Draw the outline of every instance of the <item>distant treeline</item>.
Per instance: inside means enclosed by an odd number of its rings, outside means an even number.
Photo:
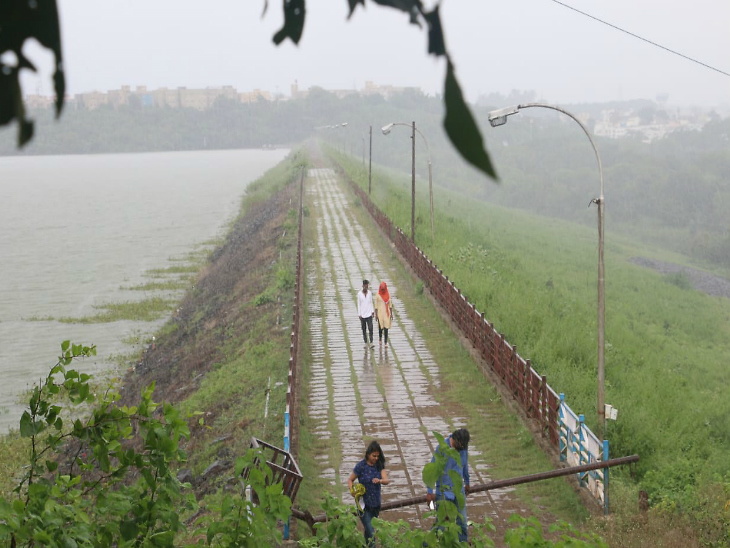
[[[677,131],[650,143],[631,138],[614,139],[594,138],[603,163],[607,231],[619,231],[725,269],[730,268],[730,133],[730,119],[716,119],[697,131]],[[510,127],[499,128],[502,141],[490,147],[504,182],[500,186],[484,186],[482,195],[490,201],[547,215],[588,223],[596,223],[595,205],[588,209],[589,199],[599,195],[599,178],[597,164],[589,142],[577,126],[555,118],[524,118]]]
[[[595,223],[595,209],[588,209],[589,200],[598,196],[599,182],[596,160],[584,133],[568,117],[541,109],[529,109],[509,118],[508,125],[491,129],[486,114],[493,108],[532,100],[532,96],[504,97],[505,104],[476,106],[474,110],[501,180],[497,184],[464,163],[449,144],[441,127],[443,113],[442,100],[411,91],[390,97],[352,95],[342,98],[316,87],[303,99],[244,104],[221,98],[208,110],[150,107],[133,104],[119,108],[103,107],[93,110],[67,108],[59,121],[53,120],[51,111],[32,112],[37,125],[34,139],[23,151],[16,150],[14,127],[0,131],[0,155],[73,154],[245,148],[292,145],[316,135],[367,163],[370,152],[370,131],[372,127],[372,162],[409,172],[411,167],[410,127],[395,127],[387,137],[379,129],[392,121],[406,125],[415,121],[420,134],[416,139],[416,161],[419,178],[426,180],[429,152],[433,166],[433,183],[504,205],[583,223]],[[610,139],[594,137],[602,159],[605,182],[607,232],[622,231],[724,268],[730,268],[730,143],[730,119],[715,118],[700,131],[680,131],[646,144],[635,138]],[[586,122],[590,129],[604,108],[631,110],[643,116],[650,112],[661,121],[663,110],[649,101],[600,105],[560,105],[570,112],[593,117]]]
[[[242,103],[222,97],[217,99],[210,109],[202,111],[190,108],[143,106],[137,101],[121,107],[103,105],[93,110],[69,104],[58,121],[53,119],[51,109],[30,112],[36,123],[35,136],[23,151],[16,150],[14,128],[5,129],[0,134],[0,155],[23,154],[73,154],[252,148],[297,144],[317,132],[327,137],[327,126],[349,122],[348,134],[363,128],[355,129],[360,119],[380,116],[386,124],[394,113],[423,112],[422,106],[426,104],[440,112],[441,102],[417,92],[405,93],[389,101],[378,95],[366,96],[353,95],[342,99],[322,89],[315,88],[303,99]],[[343,134],[330,132],[332,138],[341,139]]]

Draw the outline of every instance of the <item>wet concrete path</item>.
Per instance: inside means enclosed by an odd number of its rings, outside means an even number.
[[[310,301],[306,316],[311,334],[311,375],[308,411],[316,438],[329,440],[330,452],[319,456],[322,479],[341,489],[343,502],[351,503],[352,499],[347,490],[347,479],[355,464],[364,457],[364,449],[371,439],[379,440],[392,482],[382,489],[383,503],[426,494],[421,474],[424,465],[430,461],[435,445],[433,431],[446,435],[458,427],[469,427],[463,417],[447,415],[436,399],[440,383],[439,369],[425,344],[441,344],[456,337],[451,333],[420,333],[408,315],[409,309],[421,305],[399,298],[399,288],[414,282],[391,264],[391,254],[382,251],[388,244],[374,246],[354,215],[354,198],[331,169],[310,169],[305,185],[307,202],[316,220],[316,242],[309,242],[307,257],[316,257],[307,264],[307,289]],[[365,347],[357,314],[356,295],[364,278],[369,279],[374,292],[382,280],[387,281],[395,311],[389,347],[378,345],[377,321],[374,327],[375,349]],[[490,517],[499,528],[506,516],[500,509],[511,497],[509,490],[481,492],[470,496],[467,505],[470,520],[482,522],[484,517]],[[425,504],[384,512],[380,517],[389,520],[405,519],[417,527],[430,527],[430,519],[424,518]],[[488,460],[472,445],[469,452],[472,485],[490,482]]]

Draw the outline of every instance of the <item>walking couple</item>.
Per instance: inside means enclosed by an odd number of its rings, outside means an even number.
[[[373,298],[372,293],[369,289],[369,281],[365,278],[362,285],[362,291],[358,291],[357,306],[358,314],[361,324],[362,334],[365,346],[374,348],[373,337],[373,316],[378,322],[379,343],[383,344],[383,338],[386,348],[389,343],[389,330],[391,326],[393,313],[393,309],[390,296],[387,285],[385,281],[381,282],[373,303]]]

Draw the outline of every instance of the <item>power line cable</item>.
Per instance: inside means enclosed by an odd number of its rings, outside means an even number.
[[[676,51],[631,32],[580,10],[564,3],[558,0],[550,0],[555,3],[574,11],[610,27],[671,53],[697,64],[726,76],[730,77],[730,73],[724,71]]]

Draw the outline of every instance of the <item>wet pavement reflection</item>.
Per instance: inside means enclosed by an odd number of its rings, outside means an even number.
[[[308,288],[310,300],[307,318],[311,335],[311,377],[308,413],[314,426],[313,435],[319,439],[327,439],[334,446],[335,462],[325,453],[318,456],[322,479],[340,487],[343,502],[352,503],[346,481],[355,464],[363,458],[366,445],[372,439],[377,439],[383,450],[392,483],[383,487],[383,503],[425,494],[421,473],[424,465],[430,461],[434,445],[433,430],[445,435],[457,428],[468,425],[463,417],[445,416],[435,397],[440,387],[439,369],[429,352],[423,336],[408,316],[409,307],[415,305],[399,298],[398,287],[413,281],[397,278],[399,271],[386,264],[393,258],[383,256],[373,246],[351,211],[354,205],[331,169],[311,169],[306,186],[307,200],[317,212],[316,240],[317,260],[307,264]],[[387,281],[395,311],[388,348],[378,343],[377,321],[374,326],[374,349],[363,344],[355,297],[363,279],[369,279],[375,293],[381,280]],[[496,519],[498,506],[509,497],[510,489],[473,494],[468,499],[469,519],[482,521],[487,515]],[[380,517],[390,520],[404,519],[418,527],[430,527],[430,520],[424,518],[425,504],[384,512]],[[489,463],[473,445],[470,449],[470,471],[473,485],[490,482]],[[454,335],[438,333],[428,336],[440,340],[453,339]]]

